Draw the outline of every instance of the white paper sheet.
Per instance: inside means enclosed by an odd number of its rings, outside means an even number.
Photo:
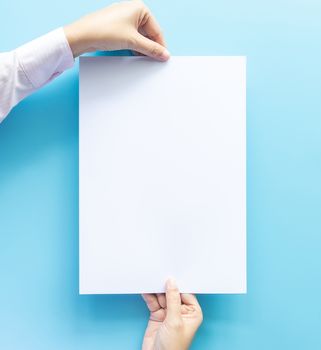
[[[80,199],[80,294],[163,292],[165,280],[170,276],[175,277],[182,292],[207,293],[246,293],[246,61],[244,57],[173,57],[166,63],[159,63],[143,57],[85,57],[80,59],[79,191]]]

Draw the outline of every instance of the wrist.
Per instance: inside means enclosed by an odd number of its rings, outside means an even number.
[[[64,32],[67,40],[68,42],[74,58],[78,57],[79,56],[84,53],[89,51],[88,46],[86,42],[86,39],[77,23],[73,23],[63,27]]]

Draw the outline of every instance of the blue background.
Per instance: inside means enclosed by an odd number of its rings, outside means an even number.
[[[205,318],[192,349],[254,350],[261,349],[321,349],[321,78],[321,0],[219,1],[207,0],[199,1],[157,0],[148,2],[163,27],[171,53],[177,55],[246,55],[248,59],[248,262],[248,295],[200,296]],[[21,103],[0,126],[0,349],[15,349],[78,349],[139,349],[147,319],[147,312],[140,296],[78,296],[78,65]],[[78,1],[2,0],[0,4],[0,51],[9,50],[31,39],[105,5],[106,1]]]

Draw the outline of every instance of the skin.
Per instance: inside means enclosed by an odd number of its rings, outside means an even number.
[[[169,279],[166,285],[166,294],[144,294],[143,297],[150,312],[150,316],[143,342],[142,350],[187,350],[189,347],[197,330],[201,324],[203,319],[201,308],[195,296],[191,294],[180,294],[174,279]]]
[[[160,61],[166,61],[170,58],[160,26],[150,11],[142,1],[135,0],[119,2],[88,15],[64,27],[64,31],[74,57],[78,56],[86,52],[128,49]],[[171,279],[166,283],[166,294],[144,294],[143,297],[150,312],[150,316],[143,342],[142,350],[187,350],[189,347],[198,328],[203,321],[201,308],[195,296],[191,294],[180,294],[174,280]]]
[[[75,22],[64,27],[65,33],[74,56],[75,57],[87,52],[129,49],[158,60],[165,61],[169,59],[170,55],[165,46],[165,41],[160,27],[153,15],[143,2],[138,0],[133,0],[113,4],[105,8],[81,18]]]

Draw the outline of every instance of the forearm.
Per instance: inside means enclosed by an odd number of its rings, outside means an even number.
[[[72,53],[62,28],[59,28],[10,52],[0,54],[0,123],[15,105],[24,98],[50,81],[67,69],[73,66],[74,62]]]

